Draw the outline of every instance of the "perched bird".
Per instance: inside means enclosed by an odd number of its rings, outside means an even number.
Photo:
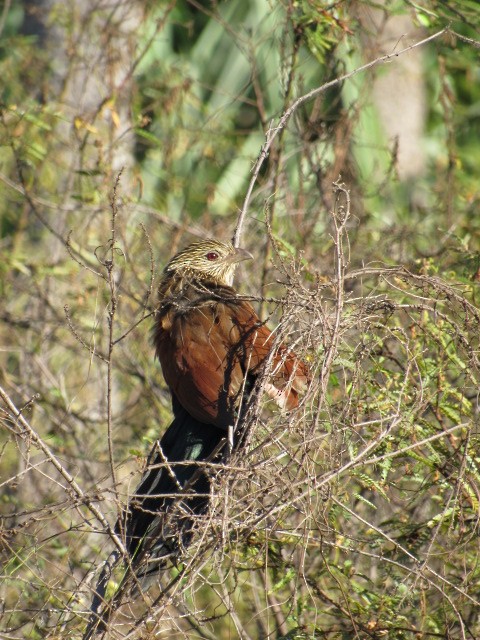
[[[171,394],[174,420],[152,451],[146,473],[130,502],[123,528],[133,567],[142,576],[156,570],[164,557],[170,554],[177,555],[180,547],[189,544],[195,514],[204,513],[208,506],[210,484],[208,466],[219,460],[226,443],[228,428],[239,428],[246,401],[263,366],[268,360],[270,369],[267,390],[283,408],[292,409],[298,404],[298,393],[307,386],[307,368],[285,346],[276,344],[273,335],[258,317],[250,303],[240,297],[230,285],[238,262],[253,258],[250,253],[229,243],[210,239],[189,245],[172,258],[165,268],[159,288],[159,297],[153,336],[155,351]],[[173,515],[173,503],[178,505]]]
[[[253,387],[256,377],[271,354],[270,392],[282,406],[292,410],[298,403],[298,393],[306,384],[307,372],[304,364],[282,345],[275,345],[273,335],[260,320],[251,305],[240,297],[230,285],[237,263],[252,257],[248,251],[211,239],[190,245],[175,256],[165,267],[159,289],[159,300],[154,329],[153,341],[165,380],[171,392],[174,420],[152,452],[148,469],[130,502],[124,526],[128,550],[143,576],[154,570],[166,555],[177,554],[180,546],[189,544],[194,517],[207,509],[210,484],[206,461],[212,463],[218,460],[227,438],[227,430],[240,422],[242,401]],[[169,516],[169,507],[175,502],[179,503],[178,513],[173,520]]]
[[[235,438],[242,430],[242,421],[248,399],[264,366],[268,364],[268,379],[263,386],[282,408],[292,409],[298,405],[298,395],[306,386],[308,375],[306,366],[283,345],[279,344],[248,302],[240,297],[230,285],[238,262],[253,258],[248,252],[229,243],[211,239],[192,244],[175,255],[165,267],[159,287],[159,297],[153,334],[154,348],[172,397],[173,421],[151,452],[146,471],[116,529],[124,539],[131,558],[125,578],[112,600],[106,604],[104,597],[106,586],[113,567],[119,556],[114,552],[102,571],[91,607],[91,618],[84,636],[84,640],[103,630],[121,598],[122,590],[129,578],[143,586],[169,556],[177,557],[192,539],[194,519],[208,509],[211,469],[221,460],[231,431]],[[102,602],[106,606],[99,614]]]

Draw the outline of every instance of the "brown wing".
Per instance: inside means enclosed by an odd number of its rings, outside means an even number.
[[[179,312],[174,308],[170,309],[165,316],[158,318],[161,325],[156,328],[156,349],[166,382],[181,404],[191,415],[200,421],[225,428],[234,423],[235,395],[242,386],[244,376],[240,363],[232,350],[232,345],[238,342],[239,335],[224,304],[211,302],[197,307],[191,307],[185,312]]]
[[[235,408],[247,374],[256,374],[269,355],[275,342],[272,334],[260,321],[250,304],[243,301],[212,302],[180,312],[173,307],[159,319],[155,339],[156,349],[166,382],[181,404],[190,414],[200,421],[225,428],[235,421]],[[298,403],[298,393],[306,383],[307,369],[283,345],[276,348],[271,361],[271,378],[279,403],[290,409]]]
[[[284,344],[276,344],[275,336],[259,319],[250,303],[243,301],[239,304],[233,320],[237,325],[240,338],[240,344],[244,344],[245,354],[245,369],[250,373],[257,374],[265,362],[269,362],[269,377],[270,383],[266,385],[266,389],[277,402],[288,409],[293,409],[298,403],[298,394],[306,389],[309,377],[308,367],[300,360]]]

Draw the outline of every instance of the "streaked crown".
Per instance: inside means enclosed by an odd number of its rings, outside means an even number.
[[[163,271],[166,276],[176,273],[183,276],[193,276],[199,279],[212,280],[217,283],[227,285],[231,284],[235,270],[239,262],[253,257],[247,250],[235,247],[230,243],[209,239],[204,241],[196,242],[186,247],[172,258]]]

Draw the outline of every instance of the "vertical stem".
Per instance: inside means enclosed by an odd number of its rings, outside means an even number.
[[[110,258],[104,261],[107,270],[110,293],[110,307],[108,313],[108,327],[109,325],[107,368],[107,437],[111,476],[113,484],[113,488],[116,495],[117,489],[113,447],[112,427],[113,385],[112,379],[113,367],[113,351],[115,343],[114,338],[114,323],[117,307],[117,295],[114,274],[116,249],[115,245],[116,239],[116,219],[118,211],[117,200],[117,192],[123,168],[118,174],[115,182],[110,203],[112,215],[111,220],[112,224],[111,237],[109,241],[110,249]]]
[[[346,223],[350,215],[350,196],[349,192],[343,184],[338,181],[333,183],[334,191],[336,195],[335,208],[332,214],[334,226],[335,262],[336,278],[336,308],[334,321],[334,325],[322,368],[320,378],[324,397],[326,396],[327,384],[331,365],[335,356],[339,337],[339,331],[344,302],[344,285],[345,271],[347,264],[343,243],[343,239]],[[342,196],[345,200],[345,205],[341,204]]]

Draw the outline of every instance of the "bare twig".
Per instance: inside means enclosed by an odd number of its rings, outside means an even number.
[[[110,465],[110,469],[113,485],[115,492],[117,485],[114,459],[113,440],[112,409],[113,403],[113,352],[115,344],[114,333],[115,318],[117,309],[118,297],[117,288],[115,279],[116,275],[116,257],[118,250],[116,243],[116,220],[118,212],[118,190],[122,173],[122,169],[117,175],[112,193],[110,204],[111,208],[111,236],[108,243],[110,257],[103,262],[107,272],[108,283],[110,292],[110,305],[107,317],[109,330],[108,335],[107,370],[107,436]]]

